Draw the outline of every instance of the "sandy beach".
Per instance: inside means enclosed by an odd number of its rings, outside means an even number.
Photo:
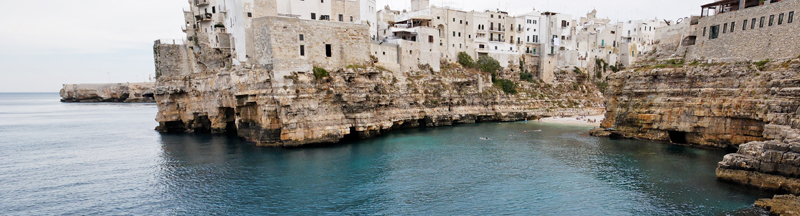
[[[567,117],[563,118],[559,117],[550,117],[541,119],[541,122],[553,123],[564,124],[574,125],[599,127],[601,122],[604,118],[604,115],[597,115],[595,116],[588,116],[580,120],[579,120],[575,118],[579,118],[577,116],[571,117]],[[591,123],[587,122],[587,120],[591,120],[596,121],[595,123]]]

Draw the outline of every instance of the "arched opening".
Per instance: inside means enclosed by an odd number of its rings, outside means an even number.
[[[668,134],[671,142],[675,144],[688,144],[687,136],[687,132],[673,131],[668,131]]]

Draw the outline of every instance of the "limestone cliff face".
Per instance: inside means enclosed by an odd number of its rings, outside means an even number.
[[[630,138],[670,141],[674,143],[716,147],[738,147],[737,153],[727,155],[719,164],[717,175],[719,179],[774,190],[800,194],[800,126],[800,60],[795,59],[783,62],[772,62],[765,65],[746,63],[724,64],[663,64],[656,67],[645,66],[610,75],[606,101],[606,119],[601,126],[615,129],[609,135]]]
[[[64,102],[124,102],[129,103],[154,102],[154,93],[155,83],[151,82],[147,83],[125,83],[103,84],[64,84],[60,91],[61,101]]]
[[[262,146],[295,146],[318,143],[334,143],[348,136],[367,138],[398,128],[427,127],[491,121],[515,121],[542,116],[592,114],[602,114],[602,95],[593,83],[574,84],[581,76],[571,72],[558,74],[561,83],[548,85],[519,81],[518,73],[508,71],[500,77],[512,77],[517,73],[518,94],[507,94],[491,83],[490,75],[451,64],[438,73],[422,65],[418,71],[398,72],[371,66],[351,66],[329,72],[329,76],[316,77],[312,72],[294,72],[283,77],[277,77],[269,70],[251,66],[226,66],[216,65],[180,48],[157,48],[156,56],[180,53],[193,64],[188,65],[165,62],[157,63],[160,76],[157,81],[156,98],[159,110],[156,120],[160,123],[158,130],[164,132],[201,132],[222,133],[235,131],[238,135]],[[169,68],[193,68],[190,72]]]
[[[720,147],[736,146],[753,141],[764,141],[764,126],[770,124],[800,126],[797,122],[797,112],[800,105],[800,80],[799,72],[800,62],[796,59],[788,62],[773,63],[762,71],[755,66],[747,63],[707,65],[689,65],[680,67],[650,68],[638,68],[614,74],[609,77],[609,87],[606,93],[607,114],[603,127],[616,129],[615,134],[623,137],[667,141],[676,143]]]

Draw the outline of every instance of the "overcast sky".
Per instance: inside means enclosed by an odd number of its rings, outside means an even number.
[[[183,20],[181,11],[188,6],[188,1],[184,0],[25,0],[21,1],[3,1],[0,17],[0,59],[0,92],[57,92],[64,83],[142,82],[154,74],[152,46],[155,39],[176,39],[184,37],[181,27]],[[699,6],[713,0],[510,0],[430,0],[433,5],[447,5],[465,10],[505,10],[513,15],[527,12],[535,8],[541,11],[546,10],[583,16],[594,8],[598,10],[598,17],[619,20],[660,18],[671,20],[699,13]],[[378,0],[378,9],[388,4],[393,9],[409,8],[408,0]]]

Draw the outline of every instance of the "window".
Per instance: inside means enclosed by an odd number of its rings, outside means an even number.
[[[770,15],[769,22],[769,26],[773,26],[775,16],[774,15]]]
[[[459,37],[461,37],[461,33],[459,31],[458,36]]]
[[[324,3],[324,0],[321,0],[321,3]]]
[[[747,21],[749,21],[745,19],[743,22],[742,29],[742,30],[746,30],[747,28]]]
[[[433,36],[429,36],[429,43],[434,43],[434,37]]]
[[[568,26],[568,22],[566,20],[562,20],[561,28],[562,26],[562,28],[566,28]]]
[[[527,38],[526,42],[530,42],[530,36],[527,36]]]
[[[299,35],[299,40],[302,41],[304,41],[304,35],[302,34]]]
[[[305,54],[304,45],[300,45],[300,56],[305,56]]]
[[[353,22],[354,21],[354,17],[352,16],[350,16],[350,22]]]
[[[793,21],[793,19],[794,11],[788,13],[787,23],[792,23]]]
[[[316,14],[315,13],[311,13],[311,18],[312,20],[316,20]]]
[[[459,23],[462,24],[463,24],[463,20],[459,20]]]
[[[212,8],[212,13],[216,13],[215,7],[213,5]]]
[[[339,14],[339,21],[342,22],[344,21],[344,18],[342,14]]]
[[[728,25],[726,22],[723,27],[723,32],[721,33],[727,33],[727,29]]]
[[[783,24],[784,14],[785,13],[781,13],[779,16],[778,21],[778,25],[779,25]]]
[[[759,26],[759,28],[763,28],[765,23],[765,17],[762,16],[760,19]]]
[[[247,13],[248,17],[252,17],[252,13],[250,12]]]
[[[453,22],[457,21],[455,20],[457,19],[453,18]]]
[[[440,16],[437,16],[437,20],[440,19]]]
[[[453,31],[453,37],[456,37],[456,33],[457,32]]]
[[[710,29],[709,39],[714,39],[718,38],[719,32],[719,25],[715,25],[717,26],[711,26]]]
[[[755,19],[754,17],[751,21],[751,29],[754,29],[755,27],[755,25],[757,21],[756,17]]]
[[[465,25],[469,25],[469,22],[467,21],[466,20]]]
[[[730,32],[733,33],[735,28],[735,22],[731,22],[731,25]]]
[[[332,48],[331,44],[327,44],[325,45],[326,51],[326,57],[332,57]]]

